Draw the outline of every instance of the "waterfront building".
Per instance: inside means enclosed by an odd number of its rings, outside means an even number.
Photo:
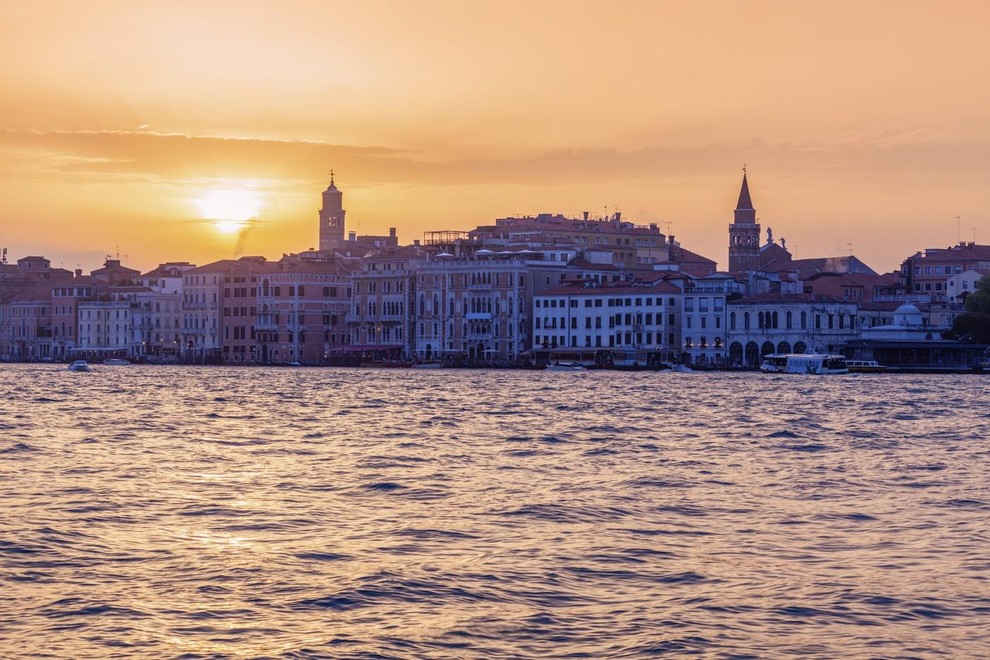
[[[251,290],[256,297],[250,305],[258,310],[254,326],[248,333],[254,341],[246,351],[229,353],[235,361],[256,360],[262,362],[317,364],[326,362],[332,354],[351,342],[346,319],[351,297],[351,282],[349,274],[332,262],[310,260],[303,252],[301,255],[288,255],[258,274],[257,286]]]
[[[140,354],[154,360],[169,361],[176,359],[181,348],[183,315],[182,308],[183,274],[196,266],[187,262],[167,262],[140,276],[140,282],[151,294],[148,298],[137,328],[141,347]]]
[[[861,329],[860,337],[850,340],[843,349],[848,358],[860,360],[874,360],[894,371],[927,372],[934,373],[981,370],[987,356],[988,345],[943,339],[942,333],[950,328],[943,325],[935,325],[917,305],[905,302],[895,310],[889,323]]]
[[[51,287],[46,285],[33,285],[18,288],[4,297],[3,311],[0,315],[0,320],[4,321],[0,335],[0,358],[12,360],[35,360],[52,358],[52,346]]]
[[[52,353],[53,359],[62,360],[70,358],[78,346],[78,305],[80,301],[94,299],[97,287],[90,276],[81,274],[80,269],[70,281],[61,282],[51,287],[53,344]]]
[[[183,271],[182,302],[182,338],[181,354],[182,360],[200,362],[218,362],[222,359],[221,322],[223,278],[235,260],[222,260]]]
[[[122,358],[131,354],[133,336],[132,303],[124,296],[105,294],[102,299],[89,299],[78,302],[78,321],[77,344],[72,353],[73,357],[100,358],[117,357]]]
[[[448,253],[442,253],[420,267],[416,275],[416,318],[415,353],[417,359],[425,361],[438,360],[454,363],[510,365],[518,362],[529,345],[529,305],[531,299],[527,292],[534,279],[528,260],[542,260],[543,254],[526,251],[496,253],[487,249],[480,249],[470,256],[458,258]]]
[[[686,275],[679,280],[683,289],[683,309],[679,330],[682,361],[702,365],[722,365],[727,363],[728,352],[727,333],[727,321],[728,299],[742,296],[745,291],[745,282],[728,273],[713,273],[700,277]],[[670,334],[672,346],[674,333]]]
[[[661,274],[646,281],[603,284],[589,280],[567,284],[536,294],[533,300],[533,346],[535,352],[582,351],[594,355],[641,352],[645,356],[650,351],[657,353],[679,347],[676,330],[683,291]]]
[[[845,342],[857,338],[859,329],[857,305],[837,298],[808,294],[765,293],[731,300],[728,304],[728,359],[731,365],[758,367],[763,356],[770,353],[838,352]]]
[[[430,252],[425,247],[416,244],[406,247],[379,251],[362,258],[359,268],[351,274],[352,285],[351,308],[346,318],[351,344],[340,350],[358,359],[362,353],[386,355],[392,358],[409,358],[414,351],[415,331],[413,323],[414,313],[412,302],[415,291],[415,273],[426,261]]]

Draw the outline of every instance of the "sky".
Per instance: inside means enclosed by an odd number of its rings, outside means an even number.
[[[165,261],[206,262],[250,254],[274,257],[318,246],[317,210],[331,170],[344,196],[348,230],[379,235],[394,227],[405,244],[432,230],[466,230],[512,214],[614,212],[638,224],[656,223],[684,246],[726,265],[728,233],[745,163],[758,219],[799,258],[853,254],[884,273],[918,250],[972,240],[990,244],[990,3],[983,0],[813,2],[775,1],[415,1],[106,1],[0,0],[0,243],[11,261],[37,253],[66,268],[96,269],[109,254],[144,272]]]

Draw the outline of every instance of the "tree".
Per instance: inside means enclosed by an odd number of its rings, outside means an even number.
[[[978,314],[990,314],[990,275],[984,275],[976,284],[975,290],[966,297],[965,304],[967,312]]]
[[[990,314],[968,312],[955,317],[951,331],[943,334],[944,338],[971,341],[978,343],[990,343]]]

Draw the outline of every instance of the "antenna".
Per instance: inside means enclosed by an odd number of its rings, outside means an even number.
[[[957,215],[955,218],[956,218],[957,228],[957,244],[961,242],[960,231],[960,216]]]

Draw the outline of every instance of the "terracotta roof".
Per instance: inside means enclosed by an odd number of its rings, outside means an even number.
[[[730,302],[732,304],[754,304],[777,303],[843,303],[844,301],[835,297],[816,294],[789,294],[771,292],[742,297]]]
[[[680,293],[680,289],[667,281],[658,281],[654,283],[645,283],[638,286],[625,283],[621,283],[613,285],[603,285],[587,286],[578,283],[570,284],[546,290],[536,295],[541,296],[595,295],[608,296],[622,294],[650,295],[660,293]],[[583,282],[591,282],[589,279]]]

